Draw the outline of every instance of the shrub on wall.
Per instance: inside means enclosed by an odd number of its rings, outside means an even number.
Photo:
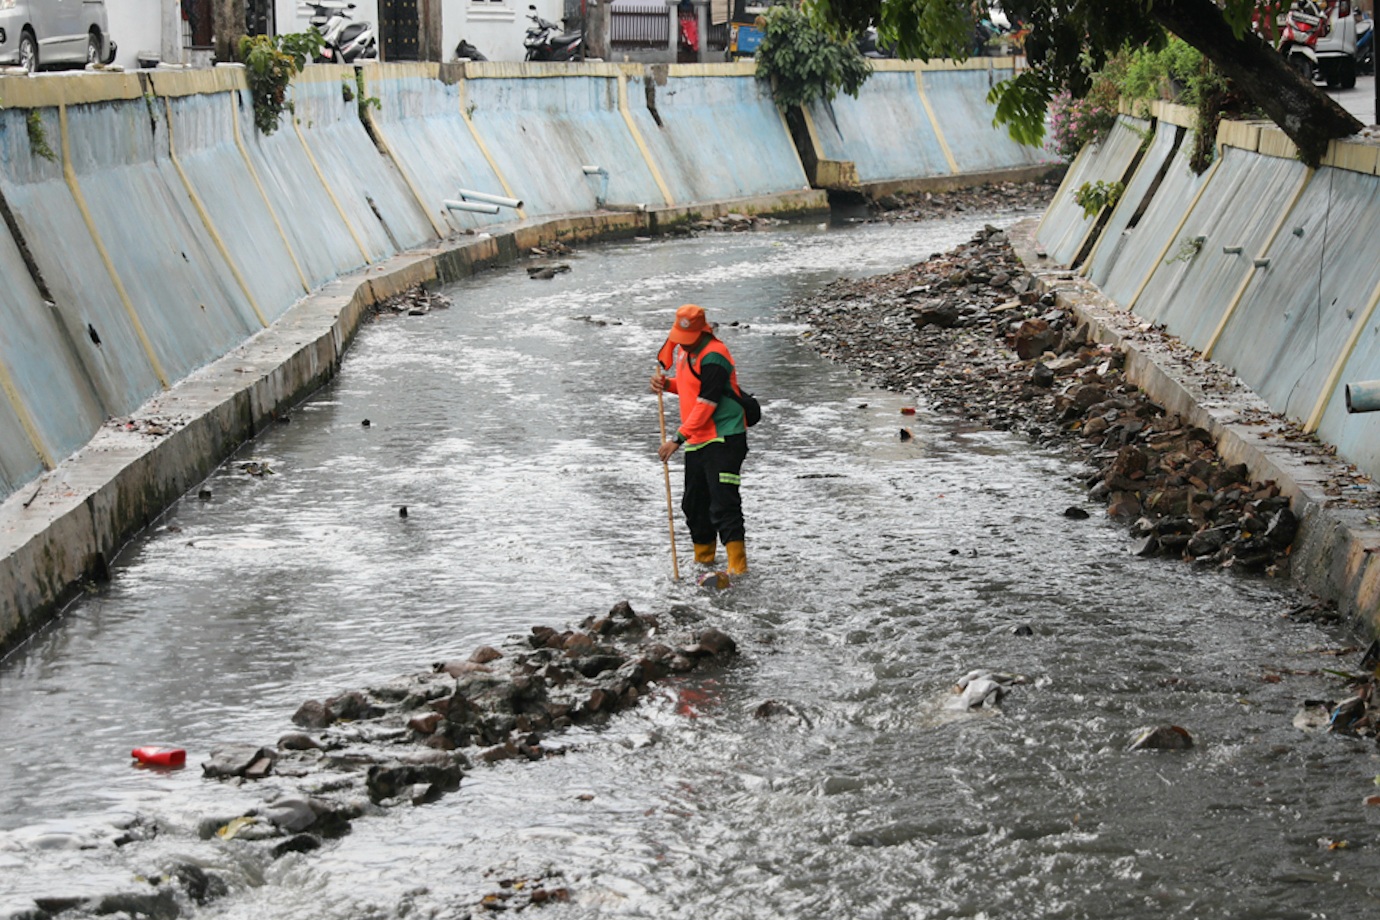
[[[272,36],[265,35],[245,36],[240,43],[240,57],[245,62],[247,80],[253,101],[256,128],[264,135],[272,134],[277,128],[283,111],[292,107],[286,99],[286,90],[292,79],[321,50],[323,42],[321,34],[313,27],[306,32]]]

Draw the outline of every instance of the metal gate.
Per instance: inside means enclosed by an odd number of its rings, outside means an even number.
[[[380,58],[385,61],[414,61],[421,60],[419,44],[420,22],[418,8],[420,0],[379,0],[380,34]]]

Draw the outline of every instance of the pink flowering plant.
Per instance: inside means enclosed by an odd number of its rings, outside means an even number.
[[[1075,99],[1066,91],[1055,96],[1050,104],[1048,149],[1065,160],[1072,160],[1086,144],[1101,142],[1114,126],[1118,112],[1118,91],[1110,81],[1095,79],[1092,87],[1086,97]]]

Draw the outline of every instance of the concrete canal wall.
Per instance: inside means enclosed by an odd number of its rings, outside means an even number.
[[[267,138],[257,133],[242,70],[54,75],[0,80],[0,425],[0,653],[54,613],[85,577],[98,576],[118,547],[286,407],[330,377],[367,306],[413,282],[447,281],[548,240],[647,233],[696,215],[823,210],[825,193],[811,189],[790,131],[750,65],[529,65],[497,64],[313,66],[292,85],[293,115]],[[965,67],[887,64],[857,99],[837,99],[814,143],[816,158],[856,161],[865,181],[944,179],[960,182],[1027,171],[1047,158],[1015,146],[992,124],[986,93],[1005,65],[978,60]],[[463,187],[522,199],[522,210],[493,216],[445,209]]]
[[[1306,524],[1295,550],[1295,570],[1307,584],[1380,630],[1380,569],[1372,561],[1380,547],[1380,532],[1358,486],[1323,480],[1297,444],[1315,437],[1371,478],[1380,478],[1380,413],[1348,414],[1345,384],[1380,379],[1380,263],[1373,243],[1380,231],[1380,144],[1336,142],[1316,171],[1298,161],[1295,148],[1277,128],[1260,124],[1224,124],[1217,138],[1218,156],[1202,176],[1188,169],[1193,119],[1184,109],[1163,104],[1148,119],[1123,117],[1106,141],[1081,153],[1036,232],[1036,243],[1051,261],[1074,266],[1098,287],[1114,312],[1091,310],[1088,315],[1119,339],[1136,340],[1136,325],[1152,324],[1227,371],[1225,384],[1186,383],[1168,369],[1182,362],[1171,355],[1143,360],[1141,386],[1161,388],[1154,396],[1220,436],[1223,453],[1249,463],[1258,477],[1282,482]],[[1110,212],[1087,218],[1073,196],[1083,182],[1124,181],[1127,190]],[[1260,398],[1258,406],[1236,397],[1233,376]],[[1297,427],[1285,433],[1268,423],[1270,413],[1281,413]]]

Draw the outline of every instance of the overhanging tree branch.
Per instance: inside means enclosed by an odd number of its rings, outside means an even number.
[[[1331,140],[1355,134],[1362,126],[1339,105],[1289,66],[1282,56],[1249,30],[1254,0],[1005,0],[1002,9],[1031,28],[1025,44],[1031,71],[1020,80],[998,86],[998,120],[1011,125],[1017,139],[1027,143],[1040,135],[1046,103],[1055,92],[1066,88],[1079,97],[1087,91],[1090,73],[1123,48],[1162,45],[1166,29],[1199,51],[1294,141],[1304,161],[1316,166]],[[968,45],[959,39],[971,33],[974,5],[966,0],[809,0],[815,16],[840,28],[854,30],[878,22],[886,40],[897,45],[904,57],[967,57]]]

